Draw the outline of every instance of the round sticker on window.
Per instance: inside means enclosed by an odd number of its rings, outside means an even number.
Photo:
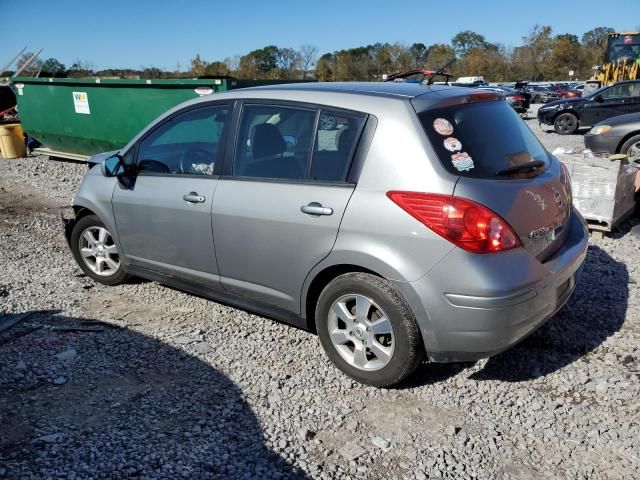
[[[460,141],[456,138],[452,137],[449,137],[444,140],[444,146],[448,151],[453,152],[459,151],[462,149],[462,145]]]
[[[453,127],[449,121],[443,118],[438,118],[433,121],[433,126],[436,132],[442,135],[446,135],[447,136],[453,134]]]
[[[451,156],[454,167],[459,171],[468,171],[474,168],[474,163],[472,158],[465,152],[460,152]]]

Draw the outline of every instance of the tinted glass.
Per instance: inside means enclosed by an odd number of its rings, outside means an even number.
[[[444,167],[452,173],[475,178],[492,178],[509,179],[495,174],[499,171],[535,160],[545,161],[545,170],[549,164],[548,154],[537,138],[511,107],[505,101],[484,101],[473,103],[426,111],[419,114],[422,125]]]
[[[640,83],[630,83],[626,84],[615,85],[609,88],[604,89],[600,93],[601,97],[606,99],[619,98],[623,98],[635,96],[640,96]]]
[[[221,140],[228,117],[228,106],[213,106],[191,110],[175,117],[155,130],[140,143],[138,154],[138,167],[141,172],[175,174],[197,174],[210,175],[214,173],[214,169],[221,153]]]
[[[310,109],[294,108],[282,106],[246,105],[243,109],[234,162],[233,174],[237,176],[298,180],[307,178],[309,162],[317,111]]]
[[[364,115],[336,112],[322,109],[318,126],[310,176],[312,180],[340,182],[346,181],[349,169],[365,120]]]

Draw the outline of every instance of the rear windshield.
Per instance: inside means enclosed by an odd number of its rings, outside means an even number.
[[[544,167],[536,170],[538,174],[549,168],[549,157],[547,152],[534,134],[510,106],[505,101],[485,101],[430,110],[418,114],[423,127],[441,162],[448,171],[455,174],[477,178],[493,178],[508,179],[508,176],[496,175],[502,170],[537,160],[544,161]]]

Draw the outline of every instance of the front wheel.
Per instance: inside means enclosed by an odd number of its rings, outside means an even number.
[[[399,293],[386,280],[370,274],[357,272],[341,275],[328,284],[321,293],[316,306],[316,324],[321,343],[330,360],[343,372],[354,379],[364,384],[381,387],[391,386],[400,382],[416,369],[423,357],[424,353],[419,330],[414,316],[409,307]]]
[[[568,113],[564,113],[557,116],[554,122],[554,129],[558,134],[563,135],[573,134],[578,128],[578,118],[574,114]]]
[[[78,220],[72,230],[70,241],[72,252],[76,261],[85,274],[97,282],[106,285],[117,285],[126,281],[127,275],[123,268],[120,254],[111,234],[96,215],[87,215]]]
[[[635,135],[627,140],[622,146],[619,153],[628,155],[630,161],[635,161],[640,160],[640,135]]]

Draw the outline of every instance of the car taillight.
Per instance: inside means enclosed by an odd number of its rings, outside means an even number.
[[[525,99],[524,97],[519,95],[512,96],[513,100],[518,101],[524,101]]]
[[[449,195],[400,191],[390,191],[386,194],[391,200],[408,213],[433,231],[456,245],[470,252],[483,254],[504,251],[522,246],[521,242],[509,224],[497,214],[481,204],[465,199]]]

